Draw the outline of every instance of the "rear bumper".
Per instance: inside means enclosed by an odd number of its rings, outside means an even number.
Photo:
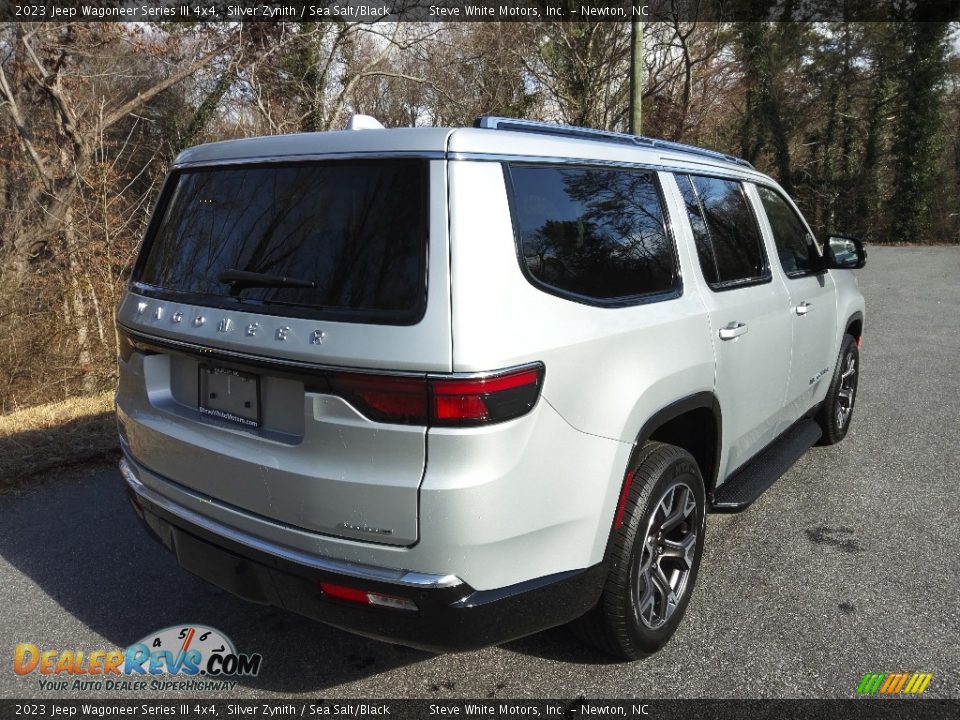
[[[428,574],[402,571],[320,558],[269,543],[180,507],[139,482],[133,460],[124,457],[121,468],[131,506],[153,536],[175,554],[181,567],[236,595],[250,601],[277,606],[357,634],[432,651],[460,651],[498,644],[565,623],[585,613],[598,601],[607,570],[603,563],[581,570],[563,572],[498,589],[477,591],[452,574]],[[370,606],[332,598],[321,591],[321,582],[413,600],[417,611]]]

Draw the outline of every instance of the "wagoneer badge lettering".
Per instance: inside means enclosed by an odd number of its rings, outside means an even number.
[[[197,315],[194,319],[193,323],[194,327],[198,327],[202,326],[205,322],[205,317],[202,315]]]
[[[315,330],[312,334],[310,342],[315,345],[319,345],[322,344],[326,334],[324,331],[319,330]]]
[[[163,312],[163,308],[158,306],[153,315],[154,320],[159,320],[162,318]]]
[[[143,315],[143,314],[146,310],[148,306],[149,305],[145,302],[139,302],[137,306],[137,314],[139,315]]]
[[[231,321],[228,317],[220,320],[217,330],[222,333],[229,331],[231,325]]]
[[[178,311],[179,312],[176,312],[172,315],[171,320],[173,323],[177,324],[181,322],[183,317],[182,313]]]
[[[248,324],[245,331],[247,336],[252,337],[256,336],[256,334],[259,328],[259,323],[254,322]]]
[[[278,328],[275,336],[277,341],[285,341],[287,338],[290,331],[290,328],[286,326],[281,326],[283,327]]]

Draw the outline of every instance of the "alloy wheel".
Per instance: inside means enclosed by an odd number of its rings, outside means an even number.
[[[843,368],[840,379],[840,387],[838,391],[835,411],[838,429],[845,428],[853,409],[857,384],[857,364],[855,354],[851,351],[845,356]]]
[[[637,617],[646,627],[655,630],[663,626],[675,612],[688,586],[697,548],[698,530],[697,503],[693,490],[683,481],[670,486],[661,496],[649,520],[633,573],[632,594],[633,608]]]

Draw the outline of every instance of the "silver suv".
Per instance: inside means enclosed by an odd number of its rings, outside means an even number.
[[[162,192],[118,316],[121,344],[117,415],[124,457],[120,464],[134,510],[185,568],[250,601],[274,604],[357,633],[428,649],[463,649],[494,644],[571,621],[582,636],[614,655],[634,659],[662,648],[679,623],[695,584],[708,510],[736,511],[749,505],[812,444],[841,441],[849,428],[856,392],[864,303],[853,272],[866,258],[860,241],[835,236],[820,246],[793,203],[774,181],[737,158],[675,143],[531,121],[483,117],[474,128],[367,129],[237,140],[192,148],[179,155]]]

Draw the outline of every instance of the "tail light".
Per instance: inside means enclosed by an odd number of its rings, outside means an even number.
[[[384,422],[458,427],[482,425],[500,422],[522,416],[534,407],[540,394],[544,373],[544,365],[539,364],[474,377],[448,376],[397,377],[360,373],[334,373],[329,378],[330,392],[347,400],[369,418]]]
[[[351,373],[334,373],[328,377],[330,393],[344,398],[371,419],[385,422],[419,424],[426,424],[427,416],[427,402],[426,381],[424,377],[397,377],[382,375]]]
[[[262,372],[295,377],[302,380],[307,391],[342,397],[369,419],[387,423],[451,427],[477,426],[501,422],[522,416],[534,407],[541,392],[545,371],[544,364],[538,363],[477,375],[394,375],[372,372],[345,372],[330,370],[313,370],[299,374],[265,358],[237,360],[226,356],[222,361],[228,367],[237,366],[248,372]],[[134,337],[118,328],[118,355],[127,362],[135,351],[146,354],[170,351],[160,340]],[[204,348],[214,359],[217,351]]]

